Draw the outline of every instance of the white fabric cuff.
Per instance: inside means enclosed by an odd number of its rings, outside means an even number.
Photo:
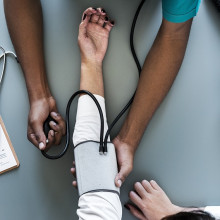
[[[84,95],[79,97],[78,104],[77,113],[75,127],[73,136],[73,140],[74,146],[82,142],[90,140],[96,141],[100,142],[100,117],[99,112],[95,103],[92,98],[88,95]],[[104,121],[104,136],[108,128],[108,126],[106,117],[105,100],[102,96],[96,95],[94,95],[99,103],[101,107],[103,113]],[[110,141],[110,137],[108,137],[108,141]]]

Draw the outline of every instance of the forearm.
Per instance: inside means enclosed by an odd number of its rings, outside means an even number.
[[[141,74],[136,94],[132,105],[127,117],[119,134],[118,137],[121,141],[126,143],[136,149],[145,129],[156,110],[168,92],[178,72],[184,57],[192,20],[179,25],[177,29],[175,25],[164,20],[163,21],[154,43],[145,61]]]
[[[6,18],[11,38],[14,46],[25,77],[30,102],[34,101],[41,98],[49,97],[50,93],[47,81],[46,74],[44,59],[43,36],[43,20],[40,0],[4,0],[4,5]]]
[[[102,67],[102,63],[86,62],[82,62],[81,65],[81,70],[80,89],[83,90],[87,90],[92,93],[104,97],[104,89],[103,82]]]

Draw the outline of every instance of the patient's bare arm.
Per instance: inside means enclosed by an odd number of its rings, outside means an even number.
[[[62,117],[58,113],[55,100],[51,94],[47,81],[44,57],[43,36],[43,19],[40,0],[4,0],[5,13],[9,31],[14,46],[25,77],[29,97],[30,105],[30,110],[28,120],[28,129],[27,134],[28,138],[34,145],[42,150],[49,147],[53,144],[59,144],[63,135],[65,134],[65,123]],[[46,137],[43,131],[43,124],[50,113],[57,123],[50,123],[51,129],[48,136],[49,143],[46,147]]]
[[[79,27],[79,32],[78,41],[80,49],[81,59],[81,72],[80,89],[85,89],[95,94],[100,95],[104,97],[104,92],[102,72],[102,63],[107,50],[110,30],[112,29],[113,25],[109,20],[104,11],[103,13],[101,8],[97,9],[89,8],[83,13],[82,21]]]
[[[105,12],[105,11],[100,8],[96,9],[89,7],[83,14],[81,23],[79,27],[79,32],[78,41],[80,49],[81,59],[81,69],[80,90],[87,90],[94,94],[104,97],[104,88],[102,70],[102,63],[108,47],[109,35],[114,23],[110,21]],[[75,163],[73,163],[73,167],[70,171],[75,175],[76,170],[75,169]],[[76,186],[76,181],[73,181],[73,185]],[[99,138],[96,139],[99,140]]]

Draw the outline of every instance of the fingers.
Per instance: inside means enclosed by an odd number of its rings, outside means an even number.
[[[70,171],[75,178],[76,178],[76,170],[73,166],[70,170]]]
[[[111,31],[112,27],[116,24],[115,23],[114,21],[109,21],[105,24],[105,28],[109,31]]]
[[[48,151],[50,147],[54,144],[55,144],[55,134],[54,130],[50,130],[48,134],[48,141],[45,148],[45,151]]]
[[[106,12],[103,8],[99,8],[97,9],[101,14],[103,16],[100,16],[100,21],[99,19],[98,24],[102,26],[109,31],[111,31],[112,28],[115,24],[115,22],[109,19],[109,18],[106,13]]]
[[[134,188],[135,190],[142,199],[144,199],[145,198],[147,193],[145,189],[140,182],[138,182],[134,184]]]
[[[57,122],[60,128],[60,130],[63,136],[64,134],[65,136],[66,130],[66,125],[64,120],[60,114],[55,112],[51,112],[51,114],[50,114],[53,119]]]
[[[77,190],[77,181],[73,181],[72,184]]]
[[[101,15],[106,15],[106,13],[105,9],[99,7],[98,9],[97,7],[97,9]]]
[[[132,190],[129,194],[129,196],[131,200],[138,208],[142,207],[143,203],[142,199],[133,191]]]
[[[89,22],[91,18],[91,15],[97,12],[98,11],[94,8],[91,7],[87,9],[83,12],[82,18],[82,22],[85,24]]]
[[[114,25],[114,21],[109,21],[109,19],[106,15],[106,11],[102,8],[93,8],[91,7],[87,9],[83,12],[82,19],[79,30],[79,37],[83,37],[82,36],[86,37],[86,26],[87,26],[89,22],[94,23],[96,23],[103,27],[104,27],[109,31],[111,30]]]
[[[98,21],[97,24],[98,24],[102,27],[104,27],[105,23],[109,21],[107,20],[109,20],[107,16],[100,16]]]
[[[154,189],[150,183],[146,180],[143,180],[142,183],[142,185],[144,188],[148,193],[152,193],[154,190]]]
[[[131,214],[135,216],[137,219],[142,220],[147,220],[147,219],[140,210],[139,210],[133,206],[129,204],[126,204],[125,207],[127,209],[131,212]]]
[[[86,28],[91,18],[91,15],[94,13],[96,13],[96,10],[90,7],[91,8],[86,9],[83,14],[82,16],[82,20],[80,25],[79,28],[79,39],[85,37],[86,37]]]
[[[76,179],[76,174],[75,161],[73,161],[73,167],[71,168],[71,172]]]
[[[43,129],[43,124],[38,120],[31,120],[29,121],[28,134],[28,140],[41,150],[47,150],[54,144],[58,145],[61,141],[63,135],[65,135],[66,129],[65,121],[64,120],[58,113],[53,112],[52,111],[51,116],[56,122],[53,121],[49,122],[49,124],[52,130],[49,131],[48,136],[48,137],[45,136]],[[48,143],[47,141],[48,138]]]
[[[29,133],[28,131],[27,137],[30,142],[38,148],[39,143],[38,142],[36,138],[35,134],[31,133],[33,132]]]
[[[50,121],[49,124],[51,129],[54,130],[55,134],[54,135],[54,141],[53,141],[55,145],[59,145],[61,141],[63,135],[65,135],[66,130],[66,126],[64,121],[62,117],[58,113],[52,112],[50,113],[51,117],[56,121]]]
[[[94,23],[97,23],[100,17],[101,13],[99,12],[100,11],[95,8],[92,8],[97,12],[93,14],[92,13],[90,21]]]
[[[122,165],[120,169],[120,171],[116,176],[115,180],[115,184],[117,187],[121,187],[122,184],[125,180],[132,170],[132,166],[128,164],[124,164],[126,165]]]
[[[59,145],[61,141],[62,137],[61,128],[56,122],[52,121],[50,121],[49,123],[51,130],[52,128],[55,132],[54,140],[55,138],[54,143],[55,145]]]
[[[73,161],[73,166],[70,170],[70,171],[75,178],[76,178],[76,174],[75,161]],[[72,183],[72,184],[76,189],[77,187],[77,182],[75,179]]]
[[[90,22],[99,24],[99,25],[103,27],[106,21],[107,23],[108,19],[108,16],[107,18],[106,13],[104,9],[100,8],[90,8],[89,7],[88,12],[92,12],[91,19],[90,17]]]
[[[38,121],[30,121],[29,124],[30,124],[28,128],[28,135],[27,133],[28,140],[38,148],[41,150],[44,150],[46,146],[46,137],[43,131],[43,124],[39,124],[41,123]]]
[[[151,180],[150,183],[152,187],[156,190],[161,191],[163,191],[161,187],[155,182],[157,181]]]

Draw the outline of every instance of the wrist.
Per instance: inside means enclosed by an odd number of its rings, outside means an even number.
[[[136,151],[137,148],[139,144],[140,140],[139,136],[132,128],[131,130],[129,125],[128,127],[125,123],[117,136],[118,139],[122,142],[128,145],[129,146],[134,150],[132,151]]]
[[[32,88],[27,90],[29,91],[28,92],[30,105],[32,105],[32,104],[42,100],[47,100],[50,96],[51,98],[51,94],[49,88],[48,89],[42,88],[35,88],[37,89]]]
[[[94,69],[98,69],[102,70],[102,62],[101,62],[94,60],[82,60],[81,63],[81,69],[85,69],[89,70],[88,69],[92,70]]]
[[[41,74],[37,73],[39,74],[34,74],[32,75],[37,75],[37,77],[31,77],[27,78],[26,76],[26,84],[29,98],[29,102],[31,103],[42,99],[46,99],[50,97],[51,97],[51,93],[48,84],[47,79],[45,74]]]
[[[88,74],[102,74],[102,63],[92,62],[82,62],[81,65],[81,75]]]
[[[118,146],[122,146],[123,144],[124,148],[128,148],[126,149],[128,150],[134,155],[137,148],[137,147],[129,143],[130,142],[126,140],[121,138],[120,134],[118,134],[114,139],[114,141],[113,142],[116,147]]]

